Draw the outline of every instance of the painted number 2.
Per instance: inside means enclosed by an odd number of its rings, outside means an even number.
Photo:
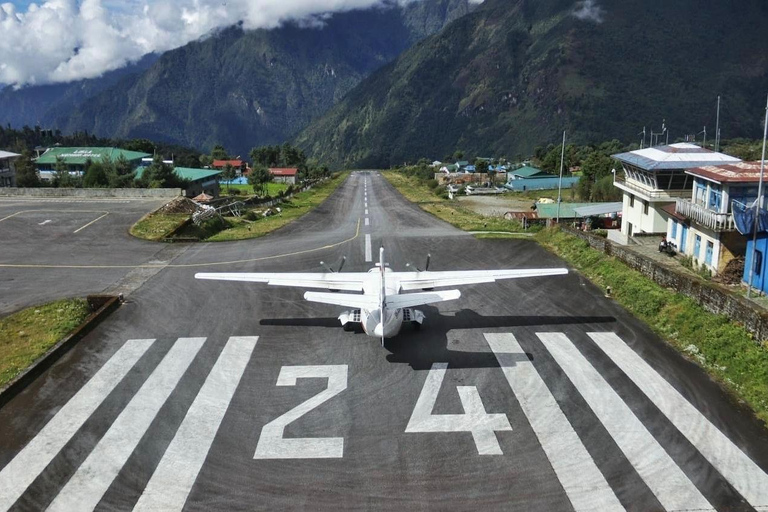
[[[347,388],[347,379],[348,369],[347,365],[326,365],[322,366],[288,366],[282,367],[276,385],[281,386],[294,386],[299,378],[328,378],[328,386],[325,390],[302,403],[264,426],[253,459],[341,458],[343,455],[344,439],[340,437],[334,438],[283,438],[284,430],[288,425],[332,398]]]
[[[448,365],[447,363],[434,363],[428,375],[425,383],[406,429],[406,433],[437,432],[471,432],[479,454],[484,455],[502,455],[502,451],[495,434],[496,431],[511,431],[512,428],[505,414],[489,414],[485,410],[477,390],[476,386],[458,386],[457,390],[465,412],[461,414],[448,414],[436,415],[432,414]]]

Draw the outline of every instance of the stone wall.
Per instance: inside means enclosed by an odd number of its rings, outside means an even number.
[[[119,189],[97,188],[90,189],[84,188],[47,188],[49,187],[33,188],[0,187],[0,196],[26,197],[37,198],[63,197],[74,198],[155,198],[160,199],[177,197],[183,194],[183,190],[179,189],[157,189],[123,188]]]
[[[571,229],[563,226],[563,230],[588,242],[591,247],[614,257],[636,270],[663,287],[671,289],[693,299],[706,310],[716,314],[722,314],[742,325],[759,340],[768,340],[768,311],[725,288],[664,266],[653,260],[635,252],[628,247],[615,244],[600,236]]]

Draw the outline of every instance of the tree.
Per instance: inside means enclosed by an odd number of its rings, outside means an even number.
[[[464,157],[464,152],[461,150],[456,150],[453,156],[454,160],[459,161],[463,159]]]
[[[269,170],[266,166],[253,164],[254,166],[248,178],[248,183],[253,186],[254,192],[258,195],[265,195],[266,187],[267,183],[271,182],[273,177]]]
[[[477,173],[488,173],[489,168],[489,164],[487,160],[477,159],[475,162],[475,168]]]
[[[236,178],[236,168],[229,163],[227,163],[224,167],[222,171],[220,176],[223,180],[227,181],[227,192],[229,192],[230,188],[231,181]]]
[[[92,162],[88,168],[83,179],[83,186],[87,188],[101,188],[109,185],[109,179],[104,165],[100,162]]]
[[[65,161],[62,157],[56,157],[56,162],[54,166],[53,186],[63,188],[75,188],[79,183],[79,178],[70,174],[69,169]]]
[[[211,158],[214,160],[229,160],[230,158],[225,148],[220,143],[214,146],[211,152]]]
[[[28,150],[24,150],[19,158],[15,161],[16,177],[16,183],[18,187],[37,187],[41,186],[41,182],[36,170],[32,161],[31,154]]]
[[[141,177],[140,183],[143,187],[150,188],[185,188],[189,182],[179,177],[171,165],[164,163],[161,155],[155,155],[152,164],[146,168]]]

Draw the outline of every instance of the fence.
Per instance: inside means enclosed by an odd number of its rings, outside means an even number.
[[[736,294],[715,284],[693,278],[689,275],[667,267],[624,246],[615,244],[604,238],[588,233],[578,231],[561,225],[563,230],[588,242],[591,247],[618,259],[631,268],[638,271],[658,284],[691,298],[708,311],[717,314],[723,314],[742,325],[759,340],[768,340],[768,312],[759,306]]]
[[[182,189],[172,188],[173,189],[159,188],[152,189],[132,188],[121,188],[117,189],[101,188],[48,188],[46,187],[36,188],[0,187],[0,196],[43,198],[59,197],[80,198],[153,198],[161,199],[178,197],[183,194]]]

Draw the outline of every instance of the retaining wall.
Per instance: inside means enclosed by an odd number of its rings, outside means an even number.
[[[26,197],[41,198],[58,197],[81,198],[173,198],[183,194],[183,189],[151,189],[129,188],[116,189],[100,188],[50,188],[46,187],[34,188],[0,187],[0,196]]]
[[[691,298],[709,312],[726,315],[732,320],[742,325],[759,340],[768,340],[768,313],[764,309],[748,300],[714,283],[707,282],[667,267],[624,246],[616,244],[602,237],[561,226],[563,230],[588,242],[591,247],[619,259],[628,266],[638,271],[658,284]]]

